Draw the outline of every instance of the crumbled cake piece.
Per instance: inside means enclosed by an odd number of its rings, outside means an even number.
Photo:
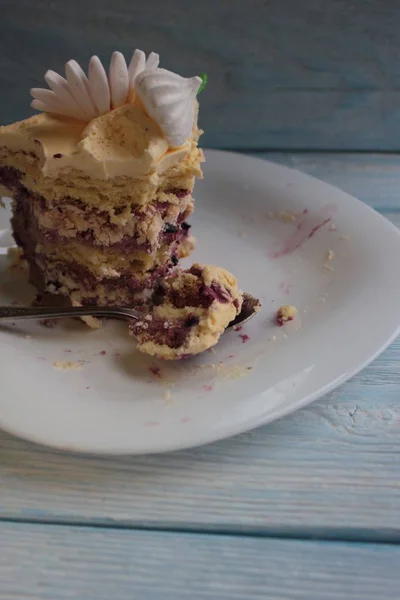
[[[10,247],[7,251],[7,255],[10,262],[9,267],[9,271],[16,271],[20,273],[25,273],[28,269],[28,265],[24,258],[23,252],[21,248],[15,247]]]
[[[298,214],[294,212],[284,211],[276,211],[278,212],[269,211],[267,214],[267,218],[270,219],[274,219],[279,220],[285,223],[291,223],[295,221],[298,217]]]
[[[284,222],[291,223],[289,222],[294,222],[297,218],[298,215],[296,213],[284,211],[280,211],[276,213],[276,218]]]
[[[326,254],[326,261],[330,262],[331,261],[335,258],[335,254],[333,250],[329,249]]]
[[[224,269],[215,266],[195,264],[188,270],[175,273],[164,281],[158,294],[158,298],[151,312],[151,320],[143,319],[133,322],[130,326],[130,331],[138,340],[138,349],[142,352],[164,359],[173,360],[200,353],[215,345],[226,328],[240,312],[242,305],[242,293],[238,287],[235,277]]]
[[[278,310],[276,314],[276,319],[279,326],[282,326],[289,321],[293,320],[297,314],[297,308],[291,305],[282,305]]]
[[[53,367],[60,370],[78,370],[82,369],[84,364],[83,361],[71,362],[73,361],[57,361],[53,363]]]
[[[335,257],[335,254],[333,250],[329,249],[326,253],[325,257],[325,261],[323,266],[325,271],[331,272],[335,270],[331,264]]]

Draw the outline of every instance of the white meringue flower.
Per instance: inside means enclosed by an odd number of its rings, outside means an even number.
[[[193,126],[195,110],[195,98],[202,82],[200,77],[185,78],[165,69],[156,68],[149,70],[145,69],[136,77],[135,90],[150,117],[159,125],[171,146],[178,147],[185,143],[191,132]]]
[[[138,49],[136,49],[133,54],[128,68],[129,76],[129,82],[130,90],[133,90],[136,78],[140,73],[146,69],[153,69],[158,67],[159,63],[159,55],[153,52],[150,53],[147,59],[144,52]]]
[[[127,100],[129,89],[129,81],[128,70],[124,56],[119,52],[113,52],[111,59],[109,71],[109,83],[111,95],[111,104],[112,108],[117,108],[125,104]]]
[[[108,77],[100,59],[96,56],[92,56],[89,63],[89,78],[75,60],[70,60],[65,67],[66,78],[51,70],[46,72],[45,79],[50,89],[32,88],[30,92],[34,99],[30,105],[37,110],[75,118],[86,122],[111,110],[127,103],[133,95],[136,77],[144,70],[158,68],[159,56],[155,52],[150,53],[147,59],[145,53],[140,50],[135,50],[128,68],[124,56],[119,52],[113,52],[111,59]]]
[[[76,102],[80,107],[84,114],[90,119],[96,114],[96,110],[95,105],[90,95],[89,88],[89,82],[84,72],[78,63],[74,60],[70,60],[66,64],[65,68],[66,78],[71,92]]]
[[[89,81],[90,93],[96,106],[98,114],[104,114],[110,110],[111,100],[110,89],[106,72],[100,60],[97,56],[92,56],[89,62]]]

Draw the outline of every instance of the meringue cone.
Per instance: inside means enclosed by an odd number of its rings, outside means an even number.
[[[194,120],[196,95],[202,82],[201,77],[184,78],[170,71],[160,68],[144,70],[136,77],[135,86],[136,92],[148,114],[159,126],[172,147],[180,147],[190,135]]]

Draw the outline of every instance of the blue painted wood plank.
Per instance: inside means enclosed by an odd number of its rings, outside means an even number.
[[[294,153],[260,152],[255,155],[302,171],[338,187],[362,200],[382,212],[389,213],[400,209],[400,154],[320,153]]]
[[[74,58],[85,63],[94,52],[107,60],[113,50],[119,49],[129,56],[135,46],[160,52],[163,65],[187,75],[208,71],[210,84],[201,97],[201,123],[206,131],[204,141],[207,146],[246,148],[383,149],[399,150],[400,146],[400,77],[398,68],[400,56],[400,6],[392,0],[338,0],[328,3],[323,0],[247,0],[230,0],[191,2],[189,11],[187,0],[151,0],[140,5],[129,0],[97,0],[95,9],[92,0],[81,0],[79,4],[60,1],[33,3],[29,0],[3,2],[0,26],[0,87],[8,92],[2,95],[1,122],[9,122],[29,115],[29,88],[42,83],[44,72],[50,68],[60,70],[67,59]]]
[[[9,524],[3,523],[0,527],[0,600],[32,599],[57,600],[76,598],[83,600],[130,600],[134,599],[163,600],[211,599],[216,600],[286,600],[290,599],[305,600],[375,600],[379,598],[393,600],[398,598],[400,548],[395,546],[346,544],[274,540],[241,537],[196,535],[104,529]]]

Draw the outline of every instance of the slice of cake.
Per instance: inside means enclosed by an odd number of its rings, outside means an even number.
[[[138,340],[138,350],[162,359],[173,360],[200,353],[215,345],[227,327],[240,312],[243,300],[242,292],[239,290],[236,279],[232,274],[221,268],[210,265],[202,266],[196,263],[189,270],[174,273],[163,281],[155,297],[155,304],[151,312],[141,319],[130,324],[130,331]]]
[[[32,106],[43,112],[26,120],[0,128],[0,194],[13,198],[12,228],[15,239],[29,265],[31,282],[37,287],[39,296],[59,297],[74,304],[124,304],[138,308],[147,302],[162,277],[168,275],[193,246],[187,221],[193,210],[192,194],[195,178],[203,177],[200,166],[204,155],[197,145],[200,132],[197,125],[198,104],[196,98],[202,80],[198,77],[187,79],[158,67],[158,56],[153,53],[146,59],[143,52],[136,50],[128,67],[121,53],[113,53],[108,76],[97,56],[91,58],[88,77],[74,60],[66,64],[66,79],[49,70],[44,77],[50,89],[32,89]]]

